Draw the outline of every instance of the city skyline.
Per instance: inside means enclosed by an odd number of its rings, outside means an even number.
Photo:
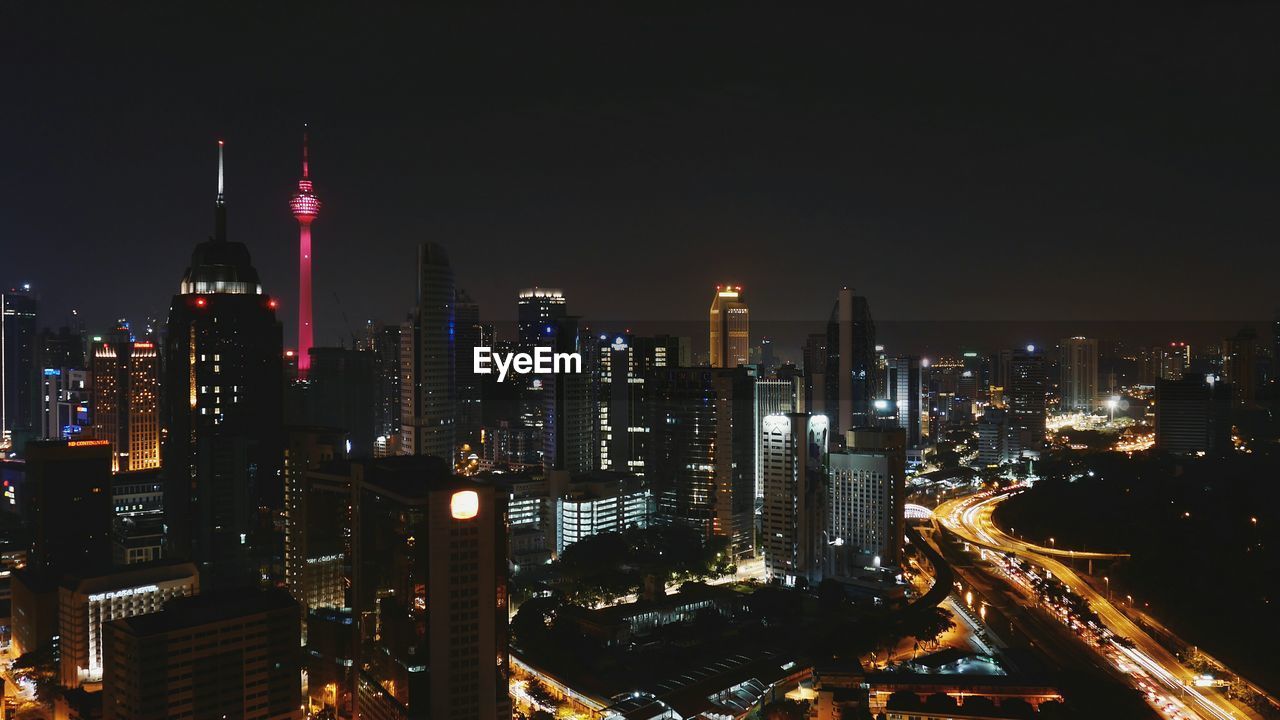
[[[311,5],[59,7],[57,2],[0,9],[13,109],[0,116],[0,454],[0,717],[140,719],[202,715],[258,720],[821,720],[988,719],[1280,720],[1280,672],[1260,649],[1280,645],[1273,578],[1280,530],[1280,305],[1271,275],[1280,258],[1274,203],[1280,155],[1278,5],[1201,3],[1149,7],[850,6],[828,12],[783,6],[650,8],[519,6],[501,9]]]

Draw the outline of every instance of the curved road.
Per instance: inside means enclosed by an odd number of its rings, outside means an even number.
[[[946,501],[935,510],[935,516],[951,531],[968,542],[1002,552],[1010,552],[1049,571],[1074,593],[1085,599],[1107,628],[1116,635],[1133,642],[1134,648],[1118,647],[1120,651],[1176,696],[1181,696],[1184,703],[1200,717],[1215,720],[1247,717],[1238,709],[1219,698],[1206,695],[1193,685],[1194,674],[1180,663],[1176,657],[1138,626],[1059,558],[1106,558],[1118,556],[1105,553],[1084,553],[1045,547],[1024,542],[1008,535],[998,528],[992,518],[995,506],[1012,495],[1007,493],[983,494]]]

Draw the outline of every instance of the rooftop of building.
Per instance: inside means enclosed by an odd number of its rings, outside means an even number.
[[[365,466],[364,483],[378,486],[404,498],[425,498],[431,491],[476,485],[474,480],[454,475],[452,470],[442,458],[424,455],[415,456],[401,455],[358,461]]]
[[[158,635],[178,630],[265,613],[298,608],[296,601],[283,589],[275,588],[263,591],[219,592],[174,599],[166,604],[163,611],[114,621],[129,629],[138,636]]]
[[[252,263],[248,249],[243,243],[218,240],[212,238],[196,245],[192,255],[190,266],[186,270],[183,280],[183,287],[201,287],[205,288],[226,287],[240,288],[245,287],[258,289],[260,281],[258,273]],[[214,292],[210,289],[205,292]]]
[[[158,583],[198,577],[198,570],[193,563],[174,560],[159,560],[151,562],[107,569],[98,573],[64,577],[61,586],[70,590],[88,595],[121,591]]]
[[[572,475],[565,492],[577,499],[593,499],[615,497],[619,494],[637,492],[643,489],[643,481],[636,475],[624,471],[594,470],[589,472]]]
[[[692,604],[708,601],[720,601],[745,600],[746,595],[735,585],[708,585],[701,583],[690,583],[682,588],[678,593],[667,594],[655,599],[640,599],[633,602],[597,608],[585,608],[577,606],[567,606],[560,610],[562,614],[595,624],[604,625],[623,623],[631,618],[645,613],[672,610]]]
[[[772,653],[763,653],[757,656],[731,655],[699,667],[685,669],[650,687],[617,696],[618,701],[601,714],[606,717],[614,716],[629,719],[652,718],[669,708],[682,717],[705,717],[711,715],[741,716],[759,702],[774,684],[803,669],[787,659]]]

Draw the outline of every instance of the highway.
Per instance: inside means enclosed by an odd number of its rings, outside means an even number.
[[[1117,557],[1107,553],[1090,553],[1046,547],[1024,542],[1008,535],[997,527],[992,518],[996,506],[1012,494],[1007,492],[985,493],[946,501],[935,510],[935,517],[950,531],[966,542],[1003,553],[1008,552],[1042,569],[1065,585],[1072,592],[1085,600],[1112,637],[1099,636],[1093,648],[1132,679],[1134,686],[1142,691],[1153,708],[1168,718],[1202,718],[1208,720],[1225,720],[1252,716],[1222,698],[1208,695],[1194,685],[1194,673],[1182,665],[1174,655],[1133,622],[1105,596],[1097,591],[1060,558],[1099,559]],[[1006,579],[1015,584],[1024,581],[1012,573],[1005,573]]]

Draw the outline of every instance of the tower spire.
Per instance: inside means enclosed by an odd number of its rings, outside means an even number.
[[[309,179],[309,159],[308,146],[309,134],[308,125],[304,123],[304,129],[302,149],[302,179]]]
[[[214,240],[223,243],[226,239],[226,207],[224,189],[224,140],[218,139],[218,170],[217,193],[215,203],[215,231]]]

